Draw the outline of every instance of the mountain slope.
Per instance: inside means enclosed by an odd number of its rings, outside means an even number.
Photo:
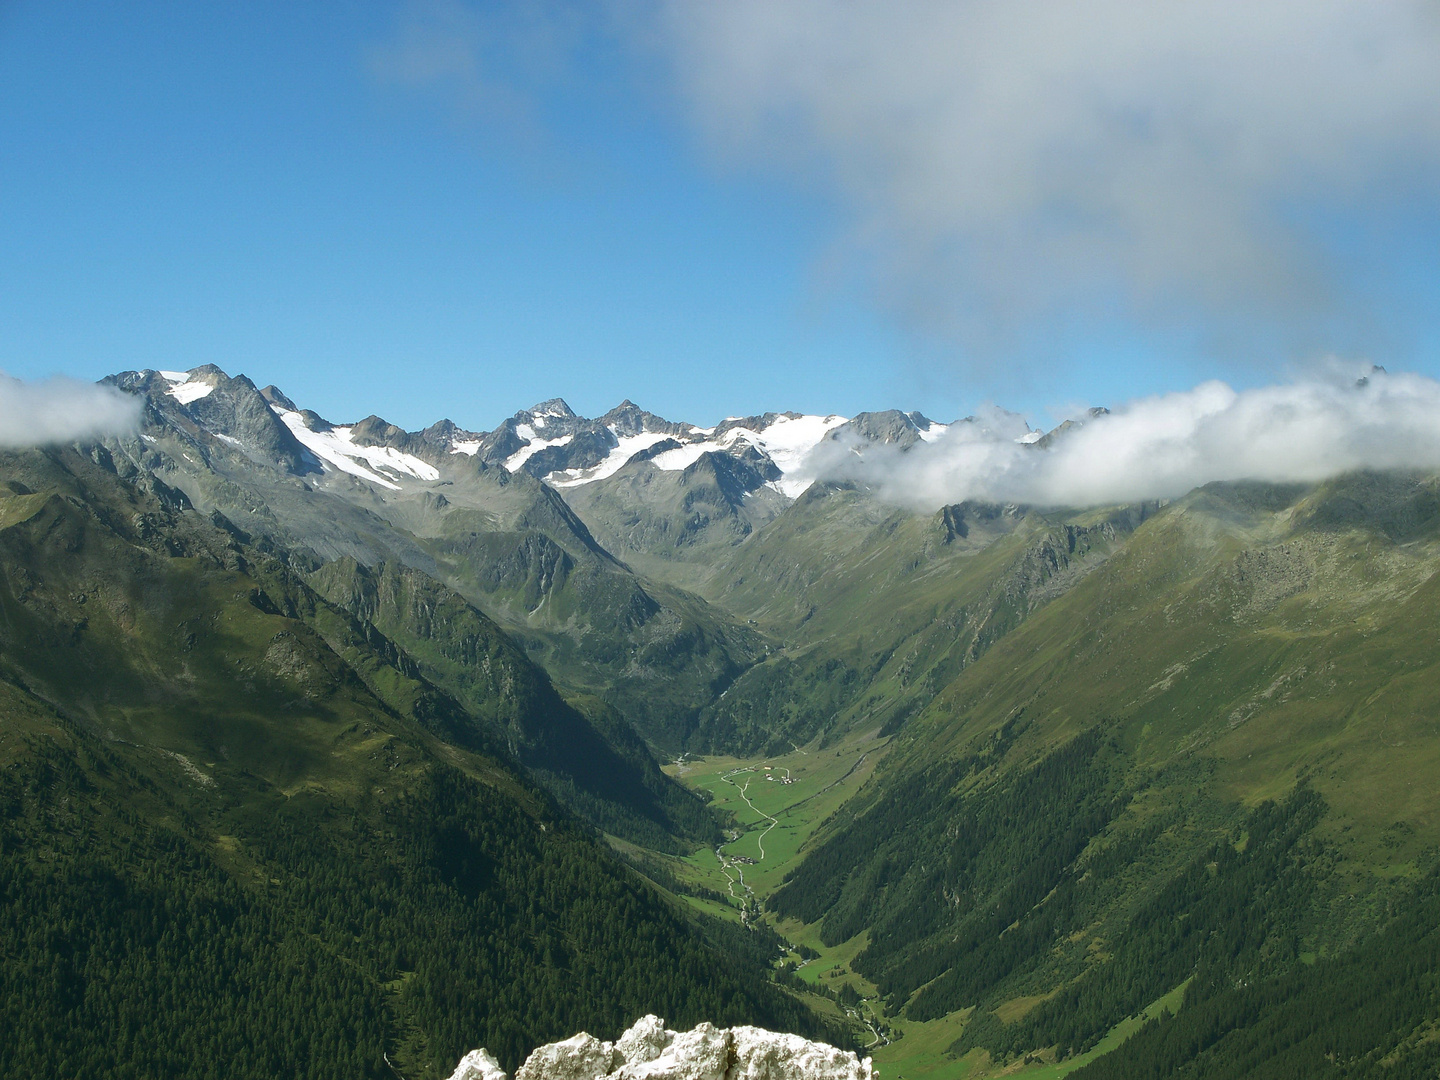
[[[963,504],[926,516],[887,506],[856,486],[815,484],[771,523],[715,562],[701,588],[713,603],[765,629],[784,646],[744,674],[700,718],[695,745],[734,746],[748,751],[781,750],[822,735],[827,742],[853,729],[874,728],[887,735],[894,732],[1007,632],[1100,566],[1153,507],[1122,508],[1084,513],[1043,513],[1026,508]]]
[[[584,817],[624,837],[661,850],[675,850],[675,836],[713,841],[720,833],[701,803],[663,776],[630,726],[600,710],[588,719],[564,701],[549,682],[491,621],[457,594],[417,571],[388,562],[369,569],[346,557],[329,563],[307,577],[307,582],[332,603],[374,627],[403,648],[428,680],[450,692],[466,709],[502,734],[510,754],[539,774],[542,781]]]
[[[665,420],[628,403],[593,421],[552,400],[481,434],[443,423],[412,434],[375,417],[334,425],[270,388],[204,368],[115,377],[147,402],[139,436],[72,450],[5,455],[0,510],[0,937],[21,944],[2,963],[14,1068],[65,1074],[116,1066],[100,1035],[66,1057],[64,1017],[108,1038],[132,1030],[138,1071],[173,1072],[229,1053],[241,1074],[379,1072],[389,1057],[412,1075],[481,1040],[509,1055],[585,1024],[613,1033],[640,1007],[721,1021],[747,1016],[813,1022],[766,978],[777,940],[759,927],[752,892],[837,982],[821,997],[859,1022],[862,993],[876,1039],[919,1032],[947,1066],[977,1076],[1096,1054],[1138,1028],[1133,1041],[1085,1066],[1090,1075],[1422,1075],[1432,1069],[1440,799],[1432,780],[1440,758],[1440,478],[1360,474],[1313,485],[1215,484],[1168,503],[1075,510],[964,502],[930,514],[895,508],[858,483],[812,482],[810,452],[905,457],[946,430],[914,413],[733,418],[709,430]],[[755,831],[726,830],[658,771],[650,749],[757,756],[703,763]],[[711,911],[745,895],[750,930],[689,921],[605,850],[559,803],[612,833],[631,863]],[[1042,435],[1009,420],[1038,455],[1071,430]],[[787,985],[826,986],[812,967],[785,971]],[[284,1034],[279,1056],[255,1049],[267,1027]],[[221,1023],[192,1004],[221,1000]]]
[[[643,453],[606,480],[565,489],[566,499],[605,547],[653,578],[692,588],[704,579],[706,566],[783,511],[789,500],[769,485],[781,475],[770,460],[753,451],[745,455],[708,451],[682,469],[663,470],[652,466]]]
[[[761,961],[729,941],[723,954],[703,931],[636,878],[580,825],[517,771],[476,713],[424,678],[415,660],[369,624],[322,600],[280,560],[190,509],[184,497],[143,474],[124,482],[102,448],[88,458],[72,452],[4,454],[0,526],[0,920],[7,946],[0,960],[1,1068],[6,1074],[210,1075],[223,1060],[226,1076],[390,1076],[385,1055],[408,1073],[445,1069],[477,1039],[494,1048],[512,1068],[529,1047],[583,1027],[614,1036],[639,1012],[811,1027],[805,1012],[767,983]]]
[[[1309,489],[1237,484],[1203,488],[1145,521],[1101,566],[1004,635],[903,728],[873,784],[845,809],[772,902],[776,912],[821,922],[827,942],[869,932],[855,966],[878,986],[891,1008],[921,1020],[976,1007],[956,1050],[984,1048],[999,1058],[1041,1050],[1075,1053],[1191,976],[1249,980],[1303,978],[1301,954],[1338,955],[1361,943],[1406,901],[1440,838],[1440,802],[1433,785],[1440,686],[1434,631],[1440,551],[1435,477],[1354,476]]]
[[[709,840],[715,829],[698,802],[665,780],[626,724],[607,718],[604,735],[560,699],[547,679],[483,615],[418,571],[403,574],[412,606],[405,613],[425,620],[419,633],[398,614],[394,605],[366,605],[341,585],[346,572],[342,567],[324,577],[351,602],[350,614],[361,621],[349,627],[340,612],[318,602],[307,588],[290,583],[284,602],[266,597],[264,606],[310,621],[342,655],[355,641],[389,655],[396,666],[422,683],[431,675],[435,684],[424,691],[433,709],[450,716],[451,733],[465,730],[469,737],[507,743],[570,806],[612,832],[668,850],[678,843]],[[386,623],[415,647],[436,628],[431,613],[442,606],[457,624],[457,639],[448,643],[457,656],[491,663],[490,674],[457,679],[456,663],[442,669],[405,655],[365,613],[390,616]],[[143,486],[160,493],[172,511],[189,505],[184,495],[131,465],[128,470]],[[222,517],[215,519],[227,544],[249,544],[253,538]],[[158,670],[166,664],[165,648],[175,643],[162,637],[152,662]],[[311,566],[307,556],[282,551],[285,565]],[[446,642],[428,641],[426,651],[437,660]],[[355,580],[359,567],[352,561],[343,564]],[[458,702],[438,689],[440,685],[457,691]],[[107,450],[96,448],[96,455],[113,466]],[[204,672],[208,658],[196,659],[195,670]]]
[[[529,476],[460,449],[469,443],[437,444],[438,434],[407,434],[373,416],[355,425],[334,425],[300,408],[273,387],[260,391],[248,380],[206,366],[187,373],[126,372],[109,381],[147,402],[139,438],[112,440],[107,447],[122,467],[142,470],[181,490],[206,513],[217,509],[246,532],[293,552],[312,566],[347,556],[368,567],[391,561],[422,571],[458,592],[517,638],[567,688],[603,697],[656,745],[673,745],[672,717],[692,716],[761,653],[759,638],[689,593],[644,581],[601,547],[555,489]]]

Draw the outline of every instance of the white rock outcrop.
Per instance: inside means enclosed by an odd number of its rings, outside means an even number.
[[[854,1052],[840,1050],[825,1043],[813,1042],[792,1034],[776,1033],[753,1027],[742,1026],[730,1030],[735,1064],[725,1080],[873,1080],[874,1074],[870,1059],[859,1060]]]
[[[726,1080],[731,1063],[730,1056],[731,1043],[728,1030],[714,1028],[710,1023],[702,1023],[691,1031],[684,1033],[664,1032],[671,1040],[661,1054],[647,1061],[632,1063],[628,1061],[618,1070],[617,1080]],[[654,1020],[663,1028],[663,1022],[653,1017],[646,1017],[642,1022]]]
[[[643,1017],[621,1036],[615,1046],[629,1066],[638,1066],[654,1060],[662,1055],[676,1039],[676,1033],[666,1030],[663,1019],[651,1014]]]
[[[569,1039],[536,1048],[517,1071],[515,1080],[598,1080],[609,1075],[623,1060],[613,1044],[601,1041],[582,1031]]]
[[[462,1058],[452,1075],[451,1080],[507,1080],[506,1074],[497,1061],[485,1048],[470,1051]]]
[[[876,1080],[872,1062],[847,1051],[792,1035],[750,1027],[719,1029],[706,1022],[686,1033],[671,1032],[657,1016],[643,1016],[612,1045],[583,1032],[569,1039],[537,1048],[517,1071],[515,1080],[765,1080]],[[449,1080],[509,1080],[486,1049],[479,1049],[466,1054]]]

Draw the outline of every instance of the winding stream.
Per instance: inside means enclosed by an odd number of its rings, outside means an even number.
[[[726,845],[736,842],[744,835],[744,830],[736,831],[723,843],[716,846],[715,851],[728,882],[730,895],[741,902],[741,920],[748,928],[750,924],[750,907],[756,900],[753,889],[745,879],[743,865],[725,853],[723,849]],[[770,823],[757,839],[759,857],[755,862],[762,862],[766,857],[763,841],[765,836],[778,825],[778,819],[758,809],[748,797],[748,789],[751,779],[747,779],[743,786],[736,784],[731,777],[756,771],[753,765],[723,774],[719,779],[735,788],[752,811]],[[743,891],[743,894],[735,892],[737,883]],[[788,779],[790,775],[788,768],[784,770]]]

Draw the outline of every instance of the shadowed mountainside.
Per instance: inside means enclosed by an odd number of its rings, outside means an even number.
[[[34,451],[0,456],[0,875],[0,1015],[7,1033],[0,1054],[6,1074],[210,1075],[220,1060],[228,1076],[390,1076],[390,1061],[411,1073],[447,1067],[479,1036],[513,1067],[530,1047],[582,1027],[617,1034],[635,1014],[656,1008],[689,1021],[722,1018],[815,1030],[805,1011],[766,981],[764,946],[687,915],[634,875],[512,762],[503,742],[514,729],[539,742],[564,702],[473,613],[440,595],[438,605],[475,631],[455,638],[487,651],[497,683],[468,682],[464,700],[426,678],[423,665],[363,617],[323,600],[276,552],[249,544],[230,523],[195,512],[183,495],[142,473],[123,480],[103,448],[90,454]],[[524,692],[540,699],[514,726],[496,722],[526,704]]]

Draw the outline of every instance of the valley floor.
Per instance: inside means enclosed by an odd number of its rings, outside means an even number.
[[[754,758],[686,756],[664,767],[666,772],[692,789],[708,793],[715,807],[734,817],[725,842],[713,849],[702,849],[686,858],[665,858],[666,865],[681,883],[703,895],[681,895],[683,900],[705,913],[740,922],[759,919],[798,949],[784,962],[794,965],[794,975],[809,991],[803,999],[819,1013],[845,1016],[871,1055],[883,1080],[979,1080],[1001,1074],[1035,1080],[1058,1080],[1120,1045],[1150,1017],[1178,1009],[1183,985],[1153,1004],[1140,1016],[1121,1021],[1093,1050],[1058,1064],[1038,1058],[994,1069],[983,1049],[957,1057],[948,1051],[965,1028],[970,1009],[925,1022],[887,1014],[873,984],[851,969],[850,963],[869,943],[865,932],[831,947],[820,940],[819,927],[764,911],[764,903],[800,861],[808,840],[868,780],[888,749],[888,742],[871,730],[822,749],[816,743],[785,755]],[[1017,999],[1010,1007],[1019,1016],[1042,999]]]

